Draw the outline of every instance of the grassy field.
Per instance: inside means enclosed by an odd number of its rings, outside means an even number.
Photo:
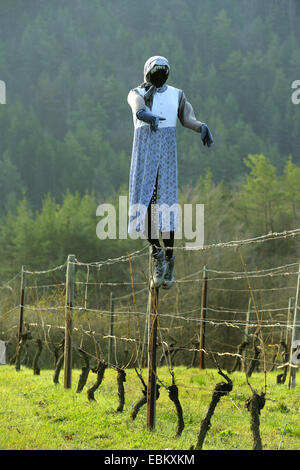
[[[52,380],[53,371],[42,370],[40,376],[34,376],[32,370],[24,367],[18,372],[11,366],[0,366],[0,450],[104,450],[187,450],[196,443],[201,421],[206,414],[215,384],[223,380],[214,369],[201,370],[179,367],[175,368],[175,377],[183,410],[185,426],[181,437],[175,438],[177,419],[174,405],[170,400],[166,389],[162,387],[156,410],[156,430],[149,433],[146,428],[146,406],[141,409],[135,421],[131,421],[129,417],[131,409],[142,394],[142,386],[134,370],[127,370],[125,386],[125,405],[123,413],[117,413],[118,401],[116,371],[107,368],[102,384],[95,394],[96,402],[87,401],[87,387],[95,382],[95,375],[91,372],[86,386],[80,394],[76,393],[80,370],[73,370],[72,389],[65,390],[63,386],[63,372],[60,377],[60,384],[55,385]],[[299,376],[297,376],[295,389],[289,390],[287,384],[276,385],[276,371],[267,374],[267,399],[260,418],[260,430],[264,450],[300,450],[300,391]],[[252,450],[252,436],[250,428],[250,416],[245,406],[245,401],[251,394],[243,373],[236,372],[231,375],[233,390],[229,395],[221,398],[211,421],[211,426],[204,443],[203,450]],[[263,373],[254,373],[250,380],[252,386],[260,393],[263,389]],[[158,377],[167,385],[171,385],[171,378],[167,367],[158,368]],[[144,370],[144,380],[148,373]]]

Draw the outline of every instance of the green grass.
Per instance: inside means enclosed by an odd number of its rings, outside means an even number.
[[[116,413],[118,402],[116,379],[116,371],[107,368],[102,384],[95,394],[96,402],[88,402],[86,393],[87,387],[79,394],[75,393],[80,372],[74,369],[72,377],[72,389],[65,390],[63,386],[63,370],[60,377],[60,384],[56,385],[52,382],[53,371],[42,370],[40,376],[34,376],[32,370],[24,367],[18,373],[13,366],[0,366],[0,450],[57,450],[84,450],[162,450],[186,450],[196,443],[201,421],[206,414],[215,384],[223,380],[215,370],[200,370],[181,367],[175,368],[175,377],[184,414],[185,428],[180,438],[174,438],[177,424],[177,419],[174,404],[169,400],[167,390],[162,386],[156,410],[156,431],[146,431],[146,406],[141,409],[135,421],[129,419],[130,412],[135,403],[141,396],[141,384],[134,370],[127,370],[125,386],[125,405],[123,413]],[[270,372],[267,377],[267,400],[260,418],[260,427],[263,449],[268,450],[280,449],[291,450],[300,449],[300,421],[299,417],[300,395],[299,377],[297,377],[295,389],[289,390],[287,384],[276,385],[276,372]],[[245,401],[250,395],[250,390],[246,383],[243,373],[235,372],[231,377],[233,381],[233,390],[228,396],[221,398],[211,421],[211,427],[206,437],[203,448],[209,450],[252,450],[252,438],[249,413],[245,407]],[[255,373],[250,380],[252,387],[261,392],[263,388],[263,374]],[[167,385],[171,385],[171,377],[167,368],[158,368],[158,377]],[[88,386],[94,382],[95,375],[91,372],[88,381]],[[147,382],[147,370],[143,377]]]

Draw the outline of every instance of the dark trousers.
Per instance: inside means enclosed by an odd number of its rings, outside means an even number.
[[[154,255],[160,248],[161,250],[161,245],[159,239],[159,234],[157,231],[153,239],[152,229],[151,204],[156,204],[157,200],[157,187],[158,175],[157,173],[156,181],[152,197],[148,206],[147,210],[148,232],[147,236],[148,242],[152,245]],[[169,232],[164,232],[163,234],[160,232],[162,236],[164,246],[166,249],[166,257],[168,258],[172,257],[173,253],[174,241],[174,230]]]

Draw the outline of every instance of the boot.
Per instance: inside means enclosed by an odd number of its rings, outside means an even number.
[[[162,286],[162,288],[166,289],[170,289],[173,286],[174,282],[174,271],[175,257],[174,255],[169,258],[166,258],[166,265],[167,265],[166,269]]]
[[[167,266],[166,264],[165,257],[163,249],[159,249],[156,253],[152,253],[153,262],[152,275],[151,286],[154,287],[160,287],[162,284]]]

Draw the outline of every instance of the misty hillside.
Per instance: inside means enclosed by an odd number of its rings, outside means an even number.
[[[6,83],[6,104],[0,106],[0,271],[4,278],[24,264],[37,267],[62,264],[70,252],[85,260],[111,258],[140,247],[139,240],[99,240],[96,236],[96,206],[104,202],[113,202],[117,208],[119,194],[127,194],[133,134],[132,114],[127,101],[128,91],[142,82],[144,62],[152,55],[165,55],[172,67],[168,84],[184,90],[195,111],[197,118],[210,126],[215,142],[211,148],[203,147],[199,134],[178,125],[178,155],[180,202],[205,203],[205,243],[213,243],[297,228],[300,220],[300,106],[292,103],[292,82],[300,79],[300,2],[296,0],[174,0],[157,1],[133,0],[124,1],[82,0],[25,0],[1,1],[0,30],[0,79]],[[297,258],[294,245],[283,244],[275,253],[278,263]],[[275,254],[267,250],[264,256],[258,254],[258,261],[273,265]],[[252,253],[251,262],[256,263]]]
[[[148,57],[158,54],[167,56],[171,65],[170,84],[184,90],[195,110],[197,118],[209,124],[216,143],[211,150],[204,149],[198,135],[178,126],[179,186],[193,185],[210,167],[215,182],[231,183],[242,178],[246,171],[244,159],[248,154],[264,153],[281,172],[290,153],[295,163],[300,164],[300,108],[291,103],[291,82],[300,78],[300,33],[298,27],[300,10],[298,1],[182,0],[167,0],[163,2],[138,0],[105,2],[101,0],[25,1],[2,2],[0,21],[0,79],[5,81],[7,89],[7,105],[0,107],[1,138],[0,143],[0,208],[2,213],[15,208],[16,202],[25,194],[33,209],[40,208],[43,199],[48,192],[60,202],[67,189],[73,192],[95,191],[99,200],[105,200],[122,185],[127,185],[133,132],[131,112],[127,102],[127,91],[143,81],[143,66]]]

